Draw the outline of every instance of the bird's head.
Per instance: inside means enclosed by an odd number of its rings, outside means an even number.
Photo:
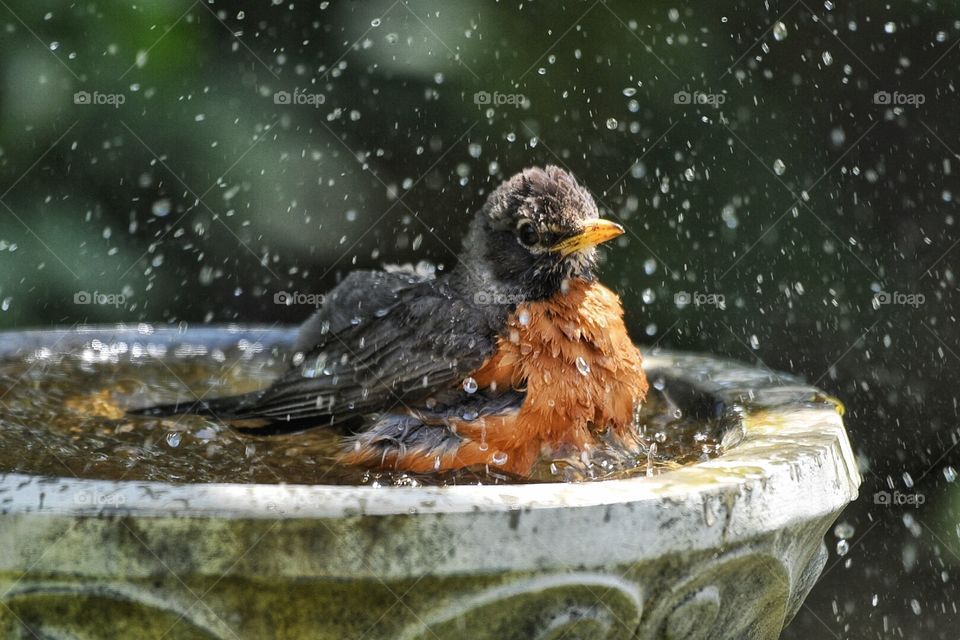
[[[465,244],[466,255],[502,288],[518,292],[531,299],[548,297],[560,289],[564,281],[573,278],[592,279],[597,259],[595,246],[620,235],[625,231],[620,225],[599,217],[598,209],[591,195],[571,174],[556,166],[528,168],[510,178],[491,193],[482,209],[477,214]]]

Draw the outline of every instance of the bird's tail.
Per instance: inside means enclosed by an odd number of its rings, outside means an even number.
[[[137,416],[156,417],[187,414],[209,416],[227,420],[236,419],[243,419],[246,411],[252,407],[260,396],[260,392],[251,392],[251,393],[207,399],[184,400],[173,403],[157,405],[127,410],[128,414]]]

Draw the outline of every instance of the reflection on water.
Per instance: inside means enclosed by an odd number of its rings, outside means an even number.
[[[157,418],[127,416],[125,408],[236,393],[262,388],[287,366],[283,340],[225,334],[207,340],[214,332],[203,330],[173,340],[174,332],[151,335],[104,333],[101,338],[73,335],[59,343],[34,335],[35,343],[4,351],[0,366],[0,471],[86,478],[199,482],[338,484],[441,484],[530,482],[489,469],[474,469],[434,476],[375,471],[335,463],[342,435],[320,429],[280,436],[258,437],[240,433],[212,418],[192,416]],[[655,378],[647,403],[638,411],[636,443],[630,449],[601,434],[600,443],[591,453],[547,452],[532,474],[535,481],[567,481],[651,475],[718,455],[722,424],[716,418],[695,417],[690,399],[674,393],[668,381]]]

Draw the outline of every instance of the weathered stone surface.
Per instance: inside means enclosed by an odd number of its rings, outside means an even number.
[[[695,395],[730,404],[748,399],[753,408],[725,438],[729,449],[717,459],[654,477],[596,483],[436,487],[354,487],[210,484],[193,485],[0,475],[0,637],[66,639],[277,639],[487,640],[775,638],[799,608],[826,561],[823,536],[841,510],[856,494],[860,480],[841,420],[833,405],[814,389],[751,368],[706,358],[669,354],[648,359],[652,379],[663,375]],[[114,500],[77,500],[84,493]]]

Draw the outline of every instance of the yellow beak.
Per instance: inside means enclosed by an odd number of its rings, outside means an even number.
[[[578,234],[567,238],[553,245],[550,251],[559,252],[563,258],[573,253],[602,243],[619,236],[624,233],[624,228],[620,225],[605,219],[596,219],[588,222]]]

